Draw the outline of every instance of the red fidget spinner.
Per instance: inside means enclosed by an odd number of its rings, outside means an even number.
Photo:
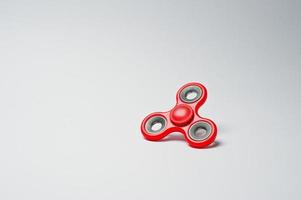
[[[176,104],[174,108],[167,112],[157,112],[150,114],[146,117],[144,119],[141,125],[141,131],[144,137],[148,140],[155,141],[160,140],[169,134],[173,132],[179,132],[183,134],[186,140],[190,146],[198,148],[206,147],[207,146],[214,142],[217,134],[217,128],[214,122],[209,119],[203,118],[198,114],[198,110],[202,104],[203,105],[206,100],[207,96],[207,91],[205,87],[199,83],[194,82],[183,85],[178,91],[176,97]]]

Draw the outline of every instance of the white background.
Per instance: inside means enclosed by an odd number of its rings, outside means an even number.
[[[142,199],[251,199],[301,199],[300,187],[301,173],[300,150],[301,76],[300,1],[83,1],[10,1],[0,0],[0,200],[13,200]],[[219,131],[215,145],[206,149],[193,149],[178,135],[168,138],[162,142],[152,142],[144,140],[140,132],[140,123],[147,114],[156,111],[165,111],[174,107],[176,91],[184,84],[191,81],[202,82],[208,88],[208,99],[200,111],[201,115],[215,121]]]

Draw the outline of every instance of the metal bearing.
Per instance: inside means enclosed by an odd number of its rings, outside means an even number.
[[[156,116],[152,117],[146,122],[145,127],[148,133],[152,134],[156,134],[161,132],[165,129],[167,122],[165,118],[161,116]]]
[[[206,122],[202,121],[198,121],[200,122],[197,122],[191,126],[188,132],[189,137],[193,140],[196,141],[202,141],[206,139],[210,136],[212,132],[212,128],[210,124]]]
[[[185,88],[180,92],[180,98],[183,102],[188,103],[193,103],[200,99],[200,96],[201,98],[203,92],[202,91],[200,87],[194,86],[189,86]]]

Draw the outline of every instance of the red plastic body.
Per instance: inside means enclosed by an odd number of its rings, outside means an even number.
[[[206,100],[207,96],[207,90],[202,84],[194,82],[186,84],[179,89],[176,96],[176,105],[170,111],[164,112],[156,112],[149,115],[145,117],[141,124],[141,131],[146,140],[156,141],[160,140],[169,134],[173,132],[179,132],[183,134],[188,144],[193,147],[198,148],[202,148],[206,147],[212,143],[213,143],[216,137],[217,133],[217,128],[214,122],[209,119],[201,117],[198,113],[199,108],[203,105]],[[206,139],[199,141],[194,140],[189,136],[188,132],[193,124],[200,121],[205,122],[210,125],[211,129],[211,133]],[[196,101],[192,103],[187,103],[183,101],[180,97],[181,91],[185,88],[190,86],[196,86],[200,88],[202,92],[200,98]],[[150,119],[155,116],[160,116],[166,118],[166,123],[164,129],[158,133],[154,134],[147,131],[146,124]]]

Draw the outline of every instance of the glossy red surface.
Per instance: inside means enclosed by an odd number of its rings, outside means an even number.
[[[194,113],[191,107],[185,104],[179,104],[181,105],[177,105],[170,113],[170,119],[173,124],[180,126],[184,126],[191,122],[194,116]]]
[[[144,118],[141,124],[141,131],[143,135],[147,140],[156,141],[160,140],[169,134],[173,132],[179,132],[183,134],[188,144],[193,147],[198,148],[202,148],[207,146],[214,142],[217,134],[217,128],[214,122],[209,119],[201,117],[198,113],[198,109],[203,105],[206,100],[207,96],[207,90],[202,84],[193,82],[186,84],[179,89],[176,96],[176,104],[172,110],[165,112],[157,112],[150,114]],[[189,131],[191,126],[198,122],[202,122],[207,124],[211,127],[211,131],[208,137],[202,140],[193,140],[189,135]],[[199,98],[193,102],[187,103],[182,100],[181,96],[181,92],[188,87],[192,87],[190,86],[199,88],[201,92]],[[160,117],[165,119],[166,123],[163,129],[156,133],[152,133],[148,131],[146,127],[149,120],[154,117]]]

